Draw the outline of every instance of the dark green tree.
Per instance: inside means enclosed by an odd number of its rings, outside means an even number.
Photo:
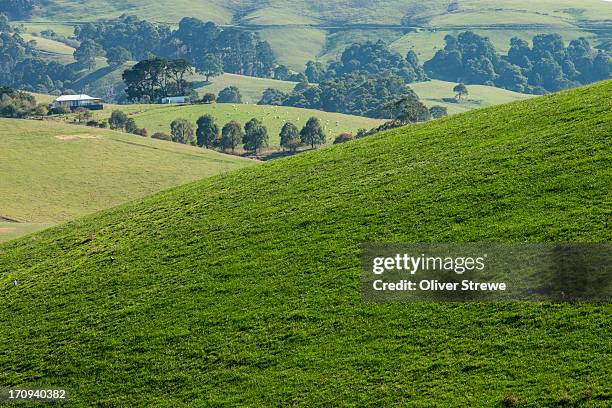
[[[114,68],[121,66],[132,58],[131,54],[128,50],[124,48],[119,46],[120,47],[114,47],[110,49],[106,52],[106,58],[109,65]]]
[[[7,13],[11,17],[16,20],[26,19],[29,18],[37,3],[37,0],[2,0],[0,3],[0,12]]]
[[[258,105],[283,105],[285,101],[288,97],[288,94],[276,89],[271,88],[267,88],[264,92],[261,98],[258,103]]]
[[[196,133],[197,137],[197,145],[201,147],[209,148],[214,146],[218,144],[219,134],[219,126],[215,123],[216,121],[214,117],[210,115],[203,115],[198,118],[197,123],[197,129]]]
[[[306,67],[305,74],[309,82],[313,83],[317,83],[321,82],[324,78],[325,74],[325,69],[324,65],[320,62],[308,61]]]
[[[0,13],[0,32],[4,32],[8,33],[12,31],[12,29],[10,25],[9,19],[5,13]]]
[[[171,127],[171,140],[174,142],[191,145],[195,144],[194,131],[193,125],[188,121],[184,119],[178,119],[174,120],[171,124],[170,129]]]
[[[283,65],[278,65],[274,70],[274,79],[281,80],[285,81],[290,79],[291,73],[291,72],[287,66]]]
[[[210,53],[206,53],[202,57],[197,59],[195,67],[197,71],[205,76],[207,83],[211,77],[216,77],[224,74],[222,62],[217,55]]]
[[[213,93],[205,93],[202,98],[201,101],[202,103],[209,104],[216,102],[217,96]]]
[[[430,116],[435,119],[436,119],[447,116],[448,115],[448,111],[446,107],[436,105],[429,108]]]
[[[297,127],[291,122],[286,122],[283,126],[280,132],[280,146],[286,149],[294,151],[298,147],[301,142],[300,133]]]
[[[132,118],[128,118],[125,124],[125,131],[129,133],[134,133],[138,128],[134,119]]]
[[[238,87],[230,86],[220,91],[216,101],[219,103],[238,103],[238,104],[242,103],[242,96]]]
[[[312,116],[307,122],[300,132],[300,139],[302,144],[310,145],[314,149],[318,145],[324,144],[326,141],[326,136],[318,118]]]
[[[387,106],[388,111],[395,117],[395,125],[402,125],[430,120],[430,111],[423,103],[419,101],[418,96],[413,92],[407,94],[400,99]]]
[[[94,69],[96,66],[96,57],[101,56],[103,52],[102,48],[92,40],[84,40],[80,45],[73,53],[75,59],[79,65],[88,69]]]
[[[223,127],[222,132],[220,147],[224,150],[232,149],[230,150],[234,153],[235,148],[240,144],[244,136],[241,124],[235,121],[230,121]]]
[[[268,145],[268,135],[267,128],[260,121],[254,118],[245,124],[245,131],[243,139],[244,149],[247,151],[253,152],[256,154],[258,150]]]
[[[126,93],[129,100],[134,101],[147,101],[151,102],[156,101],[160,98],[170,96],[182,96],[191,94],[191,83],[184,79],[193,72],[191,64],[187,61],[182,59],[174,60],[170,60],[159,58],[155,58],[141,61],[131,68],[124,71],[122,76],[126,86]]]
[[[109,119],[108,118],[109,127],[114,130],[121,130],[125,129],[126,124],[128,120],[128,119],[127,115],[123,112],[118,110],[114,110],[116,111],[113,111]]]
[[[469,92],[465,84],[462,83],[458,84],[453,88],[453,93],[454,91],[456,95],[456,99],[459,101],[462,97],[466,96],[470,93]]]

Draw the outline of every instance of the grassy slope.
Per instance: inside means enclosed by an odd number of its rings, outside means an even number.
[[[443,33],[454,32],[468,27],[483,35],[489,36],[500,50],[506,49],[510,38],[518,34],[530,38],[539,32],[558,32],[568,40],[593,34],[580,28],[581,21],[612,20],[612,4],[601,0],[545,0],[536,2],[524,0],[461,0],[459,12],[447,13],[448,0],[433,0],[426,2],[411,0],[372,0],[348,3],[344,1],[317,1],[301,2],[289,0],[277,0],[262,2],[254,0],[209,0],[196,2],[185,0],[174,1],[171,7],[156,0],[133,0],[128,3],[117,0],[98,2],[91,1],[53,0],[27,27],[37,31],[47,25],[59,32],[69,32],[72,28],[57,26],[62,22],[87,21],[118,16],[124,13],[134,14],[150,20],[175,23],[185,16],[192,16],[225,24],[271,26],[261,31],[262,36],[270,42],[281,62],[295,69],[302,69],[307,60],[319,58],[323,61],[333,58],[349,44],[357,40],[382,38],[391,42],[396,41],[396,48],[404,53],[413,47],[424,60],[434,55],[431,48],[442,44]],[[400,39],[394,38],[406,33],[396,27],[393,35],[386,27],[353,28],[344,25],[359,24],[398,25],[404,16],[413,16],[414,24],[426,28],[418,33],[409,33]],[[507,24],[514,25],[505,30],[499,28]],[[338,35],[344,40],[338,42]]]
[[[41,53],[43,57],[65,64],[69,64],[74,62],[73,54],[75,49],[61,42],[41,37],[36,37],[30,34],[24,33],[21,36],[27,41],[36,41],[36,47]]]
[[[92,20],[120,15],[124,13],[133,13],[148,19],[173,23],[185,16],[191,16],[208,19],[227,24],[238,21],[243,24],[271,25],[280,24],[308,24],[319,23],[332,24],[337,23],[398,24],[406,14],[421,18],[438,18],[449,14],[445,12],[449,2],[445,0],[432,0],[425,3],[414,0],[371,0],[355,2],[329,1],[318,1],[300,2],[293,0],[276,0],[263,2],[256,0],[209,0],[196,2],[185,0],[174,1],[171,8],[161,2],[150,0],[133,0],[129,3],[117,0],[98,2],[87,0],[76,2],[72,0],[54,0],[38,15],[42,19],[60,21]],[[468,14],[488,10],[490,18],[483,23],[507,22],[506,16],[510,14],[522,21],[541,23],[551,19],[557,24],[561,24],[565,19],[571,22],[581,19],[600,20],[609,5],[600,0],[582,0],[578,6],[574,0],[543,0],[536,3],[526,0],[462,0],[460,4],[460,13]],[[570,8],[584,10],[579,14],[563,11]]]
[[[213,104],[209,105],[110,105],[103,111],[94,113],[100,118],[108,118],[114,109],[121,109],[133,117],[139,127],[146,127],[150,133],[160,131],[170,133],[170,124],[174,119],[181,118],[187,119],[194,123],[200,115],[209,114],[215,116],[220,127],[231,120],[236,120],[243,124],[254,117],[261,119],[268,129],[270,146],[279,146],[279,132],[285,120],[292,122],[301,128],[310,117],[314,116],[319,118],[324,126],[330,143],[337,134],[348,131],[354,133],[360,128],[370,129],[377,126],[384,121],[379,120],[336,113],[330,113],[314,110],[286,107],[231,104]]]
[[[418,94],[421,99],[427,106],[438,105],[447,107],[449,114],[460,113],[474,109],[507,103],[532,97],[532,96],[514,92],[498,88],[481,85],[471,85],[467,86],[469,93],[468,97],[457,104],[453,101],[455,94],[452,89],[458,84],[450,82],[435,80],[410,84],[411,88]]]
[[[281,81],[272,79],[251,77],[247,76],[226,73],[226,74],[210,79],[210,84],[205,85],[197,88],[197,91],[201,94],[208,92],[212,92],[217,94],[223,89],[229,86],[237,86],[240,90],[243,97],[243,101],[251,104],[256,103],[260,100],[263,93],[267,88],[274,88],[285,92],[289,92],[295,87],[296,83],[287,81]]]
[[[196,405],[309,406],[500,406],[504,396],[515,393],[526,406],[557,406],[565,393],[572,403],[605,407],[612,400],[609,329],[612,324],[612,307],[602,304],[507,303],[503,304],[363,304],[359,297],[359,243],[364,242],[501,242],[610,241],[612,235],[608,226],[612,201],[610,134],[612,81],[568,92],[472,112],[269,163],[185,186],[20,240],[0,246],[0,319],[6,323],[0,326],[0,386],[32,387],[39,384],[67,387],[72,393],[73,405],[178,406]]]
[[[0,241],[28,231],[36,225],[45,226],[75,218],[91,212],[106,208],[174,186],[248,165],[252,162],[195,148],[97,129],[48,122],[0,119],[0,151],[5,152],[0,163],[0,195],[2,199],[0,206],[0,216],[21,220],[24,224],[1,225]],[[77,140],[61,140],[76,136]]]

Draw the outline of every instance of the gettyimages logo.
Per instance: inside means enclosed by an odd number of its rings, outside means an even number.
[[[392,257],[378,257],[373,259],[373,265],[372,272],[378,275],[382,274],[386,271],[395,270],[402,270],[414,275],[420,270],[425,271],[452,271],[458,274],[462,274],[466,272],[475,270],[482,271],[485,269],[485,262],[487,255],[485,254],[479,257],[455,257],[427,256],[424,254],[415,257],[405,253],[403,254],[397,254]]]
[[[362,298],[366,301],[420,301],[424,300],[447,301],[507,301],[516,300],[595,301],[609,301],[612,297],[612,244],[516,244],[473,243],[469,244],[362,244]]]

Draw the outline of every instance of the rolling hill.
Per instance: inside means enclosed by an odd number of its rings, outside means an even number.
[[[422,102],[429,107],[436,105],[443,106],[447,108],[449,114],[453,114],[465,112],[474,109],[492,106],[530,98],[534,96],[519,93],[499,88],[482,85],[468,85],[469,96],[459,102],[454,99],[455,95],[453,89],[457,84],[455,83],[437,80],[432,80],[425,82],[413,83],[408,85],[418,94]]]
[[[196,148],[104,130],[50,122],[7,119],[0,119],[0,149],[3,153],[0,163],[0,197],[0,242],[25,233],[79,217],[88,213],[107,208],[174,186],[249,165],[255,162]]]
[[[221,90],[230,86],[235,86],[239,88],[242,96],[245,103],[254,104],[258,103],[264,92],[267,88],[272,88],[280,90],[284,92],[289,92],[293,90],[297,83],[288,81],[283,81],[266,78],[260,78],[226,73],[218,77],[211,78],[209,84],[204,84],[196,88],[199,94],[211,92],[218,95]],[[204,79],[197,75],[195,81]]]
[[[94,116],[99,119],[108,119],[114,109],[122,110],[135,120],[138,126],[147,128],[150,134],[159,131],[169,133],[171,122],[178,118],[186,119],[195,124],[196,120],[202,115],[209,114],[215,117],[220,127],[232,120],[236,120],[243,125],[253,117],[262,121],[268,130],[270,147],[279,147],[279,133],[285,121],[293,122],[299,128],[305,125],[306,121],[313,116],[320,119],[328,137],[328,142],[331,143],[338,134],[345,132],[356,133],[359,128],[371,129],[385,122],[380,120],[336,113],[330,113],[317,110],[277,106],[264,106],[245,104],[177,105],[134,104],[133,105],[107,105],[103,111],[94,112]]]
[[[42,385],[69,389],[72,406],[469,406],[608,406],[612,400],[609,329],[612,324],[610,304],[568,303],[431,303],[379,304],[359,300],[359,246],[364,242],[607,242],[612,238],[609,226],[612,184],[610,138],[612,81],[570,91],[475,111],[244,169],[183,186],[0,246],[0,340],[0,387],[31,388]]]
[[[148,20],[173,24],[186,16],[259,31],[264,39],[268,40],[282,63],[296,70],[303,70],[307,60],[318,59],[325,62],[336,57],[346,46],[358,41],[384,39],[402,53],[414,48],[422,60],[429,59],[438,47],[443,46],[443,35],[468,29],[489,37],[500,51],[507,49],[510,38],[517,36],[530,40],[534,34],[553,32],[562,34],[567,41],[583,36],[593,38],[598,42],[611,39],[612,3],[601,0],[546,0],[535,2],[524,0],[459,0],[457,10],[448,11],[450,0],[434,0],[425,2],[410,0],[297,1],[293,0],[249,1],[200,0],[196,2],[187,0],[174,1],[170,7],[165,3],[154,0],[111,1],[74,0],[51,0],[44,5],[30,21],[25,22],[28,29],[39,31],[47,27],[62,33],[70,33],[75,24],[99,19],[116,17],[124,13],[133,14]]]

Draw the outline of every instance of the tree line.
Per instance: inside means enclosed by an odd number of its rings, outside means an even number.
[[[89,49],[99,47],[100,54],[104,53],[116,65],[131,59],[142,60],[157,57],[188,60],[196,69],[206,73],[215,73],[221,70],[237,74],[260,77],[270,77],[276,64],[276,58],[270,46],[266,41],[262,41],[256,33],[232,28],[223,28],[212,22],[204,22],[196,18],[185,17],[181,20],[177,29],[173,30],[163,24],[152,23],[130,15],[123,15],[117,18],[90,23],[77,27],[75,32],[77,39]]]
[[[351,73],[353,74],[336,77],[316,84],[306,83],[298,83],[291,93],[287,93],[274,89],[267,89],[263,94],[258,104],[263,105],[279,105],[321,110],[329,112],[336,112],[375,118],[390,118],[387,106],[391,103],[410,95],[414,101],[418,101],[418,97],[409,87],[401,77],[392,74],[374,76],[363,73]]]
[[[542,94],[583,85],[610,78],[612,70],[612,56],[609,51],[603,49],[597,50],[592,47],[587,39],[581,38],[570,41],[567,47],[559,34],[540,34],[533,37],[532,46],[526,41],[516,37],[510,40],[510,47],[507,55],[499,55],[489,39],[468,31],[455,36],[446,35],[444,49],[438,51],[433,58],[424,64],[425,72],[434,78],[450,81],[495,86],[523,93]]]
[[[201,115],[195,123],[179,117],[170,123],[170,133],[158,132],[151,135],[152,138],[211,149],[234,152],[238,147],[242,147],[244,151],[254,154],[269,146],[269,135],[267,127],[257,118],[253,118],[243,125],[233,120],[220,127],[213,115]],[[285,122],[279,134],[281,147],[294,152],[302,146],[308,146],[312,149],[327,142],[323,126],[318,118],[312,116],[300,130],[292,122]],[[107,122],[111,129],[124,131],[146,137],[149,135],[145,128],[138,128],[133,118],[129,118],[123,111],[113,111]]]
[[[34,92],[49,93],[60,90],[70,89],[75,78],[75,71],[73,66],[65,65],[52,61],[43,60],[32,42],[25,41],[18,33],[3,30],[0,34],[0,83],[6,86]]]
[[[38,0],[2,0],[0,3],[0,13],[4,13],[9,16],[13,19],[24,19],[29,18],[35,8],[38,4]]]

